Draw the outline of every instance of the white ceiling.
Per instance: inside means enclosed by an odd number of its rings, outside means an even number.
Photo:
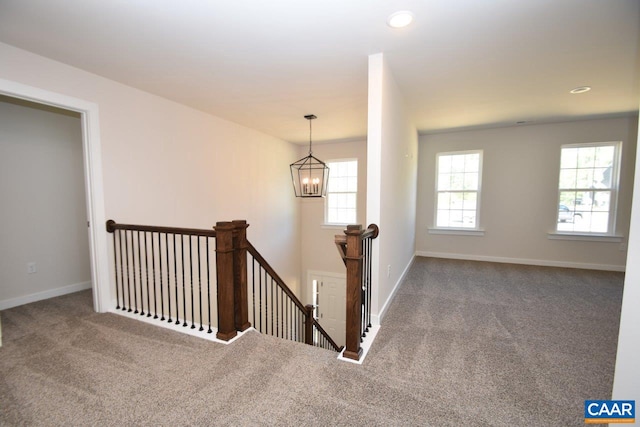
[[[587,117],[604,117],[638,110],[640,99],[640,0],[319,0],[315,1],[283,0],[0,0],[0,41],[46,56],[293,142],[308,142],[308,125],[303,115],[313,113],[319,117],[314,123],[314,141],[363,137],[367,129],[367,56],[383,51],[420,133],[463,128],[512,125],[518,121],[548,122]],[[414,24],[402,30],[388,28],[386,18],[393,12],[408,9],[415,14]],[[586,84],[594,89],[582,95],[569,95],[568,90]]]

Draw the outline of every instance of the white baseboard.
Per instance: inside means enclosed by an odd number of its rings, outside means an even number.
[[[208,334],[205,330],[200,332],[198,328],[192,329],[188,326],[186,327],[182,326],[184,319],[180,318],[176,318],[179,322],[178,324],[160,320],[145,316],[139,314],[113,308],[108,312],[156,326],[203,339],[214,342],[227,345],[233,343],[241,337],[247,332],[255,329],[251,327],[244,331],[238,331],[236,336],[227,341],[221,340],[216,337],[218,331],[216,327],[211,326],[212,332]]]
[[[596,270],[623,272],[625,271],[625,266],[603,264],[583,263],[563,261],[528,259],[490,256],[434,252],[426,251],[416,251],[416,256],[476,261],[517,264],[541,266],[570,268]]]
[[[377,314],[371,313],[371,321],[372,325],[380,325],[383,319],[390,304],[407,274],[415,259],[416,254],[414,254],[397,281],[391,293],[384,303],[382,307]]]
[[[39,292],[32,294],[0,301],[0,310],[3,310],[22,305],[72,293],[88,289],[91,289],[92,285],[91,281],[84,282]]]

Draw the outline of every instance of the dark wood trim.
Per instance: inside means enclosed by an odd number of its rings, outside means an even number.
[[[264,258],[251,243],[250,241],[247,241],[247,250],[262,267],[276,282],[285,293],[296,305],[303,313],[305,311],[305,307],[300,301],[297,297],[288,287],[283,280],[275,271]]]
[[[214,230],[170,227],[152,226],[143,225],[119,224],[112,220],[108,220],[106,223],[107,232],[112,233],[116,230],[128,230],[139,231],[154,232],[172,234],[176,234],[210,237],[216,237],[216,231]]]
[[[233,243],[233,237],[234,225],[230,222],[217,222],[215,227],[216,235],[216,264],[217,286],[218,331],[216,337],[227,342],[238,334],[235,326],[234,299],[234,275],[233,260],[234,256]]]
[[[313,316],[314,306],[309,304],[304,307],[304,312],[305,316],[304,325],[305,333],[304,337],[305,343],[309,345],[313,345],[313,328],[314,320]]]
[[[362,285],[362,225],[349,225],[345,231],[347,243],[345,260],[347,273],[346,306],[346,317],[345,344],[346,348],[343,355],[348,358],[359,360],[362,353],[360,345],[361,341]]]
[[[338,346],[335,342],[330,336],[322,327],[315,318],[314,320],[313,318],[313,323],[319,332],[324,336],[328,343],[332,346],[335,351],[340,352],[341,352],[344,347],[342,346]]]
[[[234,220],[232,223],[234,227],[233,235],[234,257],[233,263],[234,279],[234,308],[235,328],[239,331],[244,331],[251,327],[251,323],[248,320],[248,302],[247,279],[247,246],[246,230],[249,226],[245,220]]]

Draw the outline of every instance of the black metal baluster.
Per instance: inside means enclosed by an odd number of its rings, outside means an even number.
[[[156,319],[158,318],[158,286],[156,282],[156,243],[153,232],[151,232],[151,269],[153,272],[153,318]],[[162,253],[160,250],[160,235],[158,232],[158,259],[160,262],[160,308],[161,310],[163,305],[162,296]],[[164,321],[164,315],[162,319]]]
[[[130,274],[129,262],[128,247],[128,234],[126,229],[125,232],[125,255],[126,265],[127,277],[128,299],[129,304],[128,312],[132,312],[133,310],[131,306],[132,297],[131,295]]]
[[[178,292],[179,286],[178,282],[177,269],[177,259],[176,238],[176,234],[173,234],[173,240],[174,252],[173,250],[174,258],[174,281],[175,299],[176,315],[176,319],[175,324],[178,325],[180,324],[179,317],[179,311]]]
[[[275,292],[276,301],[275,305],[274,305],[276,313],[276,337],[280,337],[280,329],[278,326],[278,314],[279,310],[278,305],[278,290],[279,286],[277,286],[273,291],[274,294]],[[273,277],[271,280],[272,290],[273,288]]]
[[[189,269],[190,273],[191,305],[191,318],[192,322],[191,329],[195,329],[194,314],[194,299],[193,276],[193,270],[192,249],[192,237],[194,236],[188,235],[189,245],[189,265],[190,263]]]
[[[114,262],[115,276],[116,294],[116,298],[117,304],[116,309],[120,309],[120,300],[119,296],[118,279],[118,264],[117,259],[118,259],[116,247],[116,239],[119,234],[119,230],[116,230],[118,233],[114,232],[113,235],[113,244]]]
[[[271,300],[271,306],[272,306],[270,315],[271,329],[271,335],[273,335],[274,328],[273,325],[274,316],[273,312],[274,308],[273,299],[273,278],[271,278],[270,282]],[[270,297],[267,297],[267,301],[269,298]]]
[[[144,251],[145,255],[145,273],[147,293],[147,305],[148,309],[147,313],[147,317],[151,317],[150,302],[150,286],[149,279],[148,256],[148,247],[147,232],[143,232],[145,245]],[[154,302],[155,300],[155,288],[154,290]]]
[[[210,293],[210,273],[209,250],[209,237],[206,237],[207,267],[207,294],[208,300],[207,298],[208,308],[208,329],[207,333],[212,333],[211,324],[211,307],[210,300],[211,302]]]
[[[259,270],[259,300],[258,298],[259,304],[259,308],[260,326],[259,330],[262,334],[263,330],[262,325],[262,300],[263,302],[262,295],[262,268],[260,265]]]
[[[199,332],[204,330],[202,322],[202,292],[201,269],[201,265],[200,236],[197,236],[197,240],[198,270],[198,279],[199,301],[199,309],[200,325]]]
[[[134,248],[134,243],[136,240],[132,234],[131,238],[131,253],[133,257],[133,270],[138,272],[138,283],[140,286],[140,300],[142,300],[142,267],[140,264],[140,230],[136,230],[136,235],[138,238],[138,267],[136,271],[136,252]],[[136,278],[134,272],[133,281],[133,304],[137,307],[133,313],[134,314],[138,314],[138,287],[136,284]],[[140,301],[140,305],[142,305],[142,301]]]
[[[142,274],[141,257],[141,251],[140,234],[140,230],[138,230],[137,233],[138,258],[138,271],[139,279],[140,295],[140,299],[141,307],[140,314],[144,316],[144,303],[143,292],[142,279],[141,272]],[[135,259],[135,254],[134,257]]]
[[[255,327],[256,325],[256,311],[255,294],[256,296],[255,289],[255,264],[256,262],[252,255],[252,301],[253,319],[253,323]]]
[[[165,320],[164,311],[163,288],[163,279],[164,273],[163,275],[162,248],[162,240],[161,236],[162,234],[158,231],[158,246],[159,268],[159,277],[160,301],[160,314],[161,312],[160,320],[163,321]],[[168,261],[167,264],[168,267]],[[156,314],[157,317],[157,311]],[[165,235],[166,237],[166,232]],[[167,279],[168,281],[168,276]]]
[[[168,307],[167,320],[168,322],[172,322],[171,315],[171,310],[170,287],[170,263],[169,250],[168,233],[164,233],[165,237],[166,271],[166,287]],[[164,301],[163,296],[162,283],[160,287],[161,301],[161,307],[164,308]],[[162,316],[161,320],[165,320],[164,316],[164,312],[162,308]]]
[[[372,251],[372,243],[373,239],[371,237],[368,241],[368,251],[367,268],[368,272],[367,276],[369,293],[368,296],[368,304],[369,308],[368,313],[368,327],[371,327],[371,302],[372,294],[371,285],[372,265],[372,261],[371,257]]]
[[[184,265],[185,261],[184,256],[184,235],[181,234],[180,237],[181,248],[182,276],[182,283],[183,291],[182,295],[183,305],[183,327],[188,326],[186,312],[186,304],[185,281],[185,272]]]

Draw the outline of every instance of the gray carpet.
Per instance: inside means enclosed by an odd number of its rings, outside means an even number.
[[[290,425],[583,426],[583,400],[610,398],[623,282],[623,274],[617,273],[418,258],[390,308],[372,348],[363,366],[337,361],[331,352],[250,332],[232,345],[224,346],[115,315],[92,313],[90,292],[83,292],[2,311],[3,345],[0,349],[0,426],[166,425]]]

